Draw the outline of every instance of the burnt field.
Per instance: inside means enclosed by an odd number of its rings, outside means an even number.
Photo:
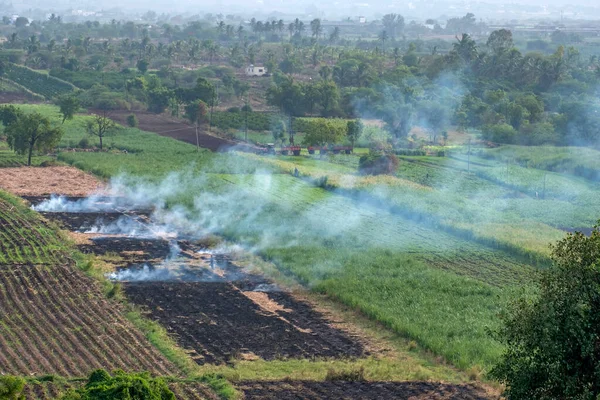
[[[394,399],[429,400],[433,399],[446,400],[479,400],[490,399],[484,390],[468,385],[451,385],[426,382],[355,382],[343,381],[323,382],[302,381],[244,382],[237,386],[243,392],[246,399],[301,400],[335,399],[346,400],[369,400]]]
[[[267,360],[293,358],[346,358],[363,356],[364,350],[359,341],[334,328],[307,304],[296,300],[289,293],[277,292],[242,291],[232,282],[152,282],[142,283],[130,282],[124,284],[126,295],[132,302],[141,306],[146,310],[149,318],[156,320],[168,329],[182,347],[193,352],[195,361],[201,364],[222,364],[234,359],[252,359],[258,357]]]
[[[45,211],[44,216],[71,230],[79,250],[104,259],[116,269],[106,277],[119,283],[127,300],[138,307],[144,316],[163,326],[171,338],[199,365],[234,365],[236,361],[301,359],[316,360],[354,360],[371,355],[369,344],[354,331],[338,328],[339,324],[304,299],[280,288],[263,276],[240,268],[226,246],[213,250],[206,239],[182,235],[153,219],[152,211],[120,211],[103,206],[101,211],[81,208],[76,211]],[[409,399],[485,399],[487,395],[476,387],[415,382],[277,381],[269,382],[245,381],[236,386],[245,399]],[[161,374],[172,373],[169,366],[152,356],[153,349],[137,350],[139,346],[119,350],[119,342],[113,338],[117,345],[105,341],[107,355],[119,351],[114,367],[88,357],[63,365],[57,372],[68,377],[84,373],[81,365],[92,366],[101,365],[106,368],[145,369]],[[170,384],[178,399],[215,398],[204,386],[194,382]],[[41,384],[29,387],[27,398],[49,398],[58,388]],[[70,322],[50,321],[57,316],[53,314],[38,317],[50,326],[63,326]],[[110,333],[135,344],[143,339],[118,331]],[[48,291],[61,289],[57,280],[69,280],[58,275],[53,279],[39,278],[54,286]],[[72,340],[67,333],[56,344],[68,348]],[[103,336],[97,335],[87,347],[90,352]],[[65,199],[66,204],[80,204],[81,198]],[[81,321],[82,329],[89,329],[90,321]],[[84,310],[85,317],[96,315],[93,310]],[[0,364],[15,361],[14,356]],[[55,354],[49,348],[44,354]],[[101,315],[96,319],[104,325]],[[29,199],[35,203],[44,199]],[[18,373],[26,373],[24,367]]]
[[[201,242],[160,237],[146,237],[154,222],[148,214],[131,211],[127,214],[109,212],[44,212],[45,217],[59,222],[73,231],[84,232],[93,225],[112,234],[108,236],[86,235],[86,239],[77,245],[81,252],[113,257],[111,263],[118,269],[110,278],[121,281],[127,298],[142,309],[148,318],[155,320],[165,327],[181,347],[192,353],[197,364],[224,364],[234,359],[252,359],[259,358],[267,360],[294,358],[312,359],[317,358],[356,358],[366,354],[360,341],[331,326],[325,318],[308,304],[295,299],[292,294],[280,290],[264,277],[244,271],[235,265],[226,253],[213,254],[203,248]],[[123,229],[113,231],[106,227],[120,224]]]

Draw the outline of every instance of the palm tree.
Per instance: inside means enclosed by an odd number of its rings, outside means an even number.
[[[312,34],[312,36],[318,40],[318,39],[321,34],[323,29],[321,24],[321,20],[317,18],[317,19],[312,20],[310,23]]]
[[[224,34],[226,24],[221,20],[217,25],[217,32],[219,36],[223,35],[223,32]]]
[[[339,27],[334,27],[333,31],[332,32],[329,37],[329,42],[332,44],[336,44],[340,37],[340,31]]]
[[[456,37],[457,41],[453,44],[454,50],[465,62],[469,63],[477,57],[477,50],[475,41],[467,34],[465,32],[460,38]]]
[[[385,43],[388,39],[389,38],[388,34],[386,30],[383,30],[379,35],[379,40],[381,40],[382,44],[382,50],[384,54],[385,52]]]

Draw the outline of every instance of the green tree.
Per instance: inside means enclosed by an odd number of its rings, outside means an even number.
[[[137,62],[136,67],[142,74],[144,74],[148,71],[149,63],[147,60],[143,59],[142,59]]]
[[[496,55],[500,55],[506,52],[513,47],[514,43],[513,44],[512,31],[505,29],[501,29],[492,32],[489,37],[486,44]]]
[[[279,119],[275,121],[274,122],[271,130],[274,141],[277,142],[284,139],[284,138],[286,134],[286,125],[284,121],[280,119]]]
[[[19,16],[21,17],[16,18],[15,22],[15,26],[18,30],[19,29],[26,27],[29,23],[29,22],[28,18]]]
[[[78,111],[80,107],[80,103],[77,97],[73,96],[66,96],[62,96],[58,98],[57,105],[59,106],[61,115],[63,116],[62,121],[62,125],[67,120],[73,120],[74,114]]]
[[[304,138],[304,144],[311,146],[316,145],[334,144],[340,142],[343,138],[346,132],[346,127],[340,124],[324,118],[316,118],[311,120],[307,127]]]
[[[185,106],[186,117],[192,124],[196,124],[200,123],[205,122],[208,112],[208,108],[206,103],[201,100],[197,100]]]
[[[597,225],[588,238],[580,233],[570,234],[554,246],[552,250],[553,267],[540,273],[536,295],[522,297],[514,301],[502,317],[503,325],[494,335],[507,346],[500,362],[491,370],[491,376],[506,385],[506,394],[509,399],[565,399],[596,400],[600,395],[600,231]]]
[[[86,127],[88,134],[99,138],[100,151],[103,149],[103,138],[112,133],[116,125],[108,116],[108,111],[103,111],[102,115],[93,115],[90,120],[87,121]]]
[[[27,165],[30,166],[32,155],[34,150],[41,152],[49,151],[57,145],[63,133],[61,129],[57,127],[52,127],[50,120],[38,113],[33,113],[29,114],[18,114],[15,121],[6,126],[5,132],[7,137],[7,141],[11,149],[20,155],[28,154],[28,160]]]
[[[402,34],[405,25],[405,21],[403,16],[394,13],[390,13],[383,16],[382,23],[385,29],[388,33],[392,39],[397,37],[397,35]]]
[[[364,126],[360,119],[356,119],[356,120],[349,121],[347,122],[347,126],[346,135],[350,141],[352,145],[353,148],[356,142],[363,132]]]

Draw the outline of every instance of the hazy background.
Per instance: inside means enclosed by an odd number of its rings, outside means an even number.
[[[131,17],[151,10],[173,16],[178,14],[203,16],[208,13],[234,14],[238,16],[257,17],[275,16],[279,18],[316,17],[334,20],[355,19],[362,15],[369,20],[377,19],[387,13],[401,13],[407,20],[428,18],[441,19],[464,15],[468,12],[474,13],[478,18],[488,21],[505,21],[515,19],[592,19],[600,17],[600,7],[597,2],[581,0],[566,1],[562,0],[524,0],[517,2],[508,2],[503,0],[471,1],[422,1],[416,0],[405,2],[380,0],[315,2],[311,0],[250,0],[246,1],[238,0],[215,1],[183,0],[179,1],[159,0],[150,1],[140,0],[54,0],[50,2],[43,0],[0,0],[0,11],[6,12],[12,9],[14,12],[35,14],[44,11],[60,12],[66,15],[70,12],[94,12],[102,14],[93,17],[100,20],[103,15],[115,16],[122,12],[124,19],[127,13]]]

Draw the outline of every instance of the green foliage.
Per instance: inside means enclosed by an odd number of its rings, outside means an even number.
[[[142,59],[137,62],[136,67],[140,73],[144,74],[148,71],[149,63],[147,60],[143,59]]]
[[[162,378],[153,378],[147,373],[128,374],[120,370],[114,371],[112,376],[104,370],[97,370],[92,372],[86,384],[83,388],[72,391],[62,398],[64,400],[73,400],[77,399],[86,400],[175,400],[175,396]]]
[[[205,102],[201,100],[197,100],[192,102],[185,106],[186,117],[192,124],[201,123],[205,122],[208,114],[208,108]]]
[[[497,143],[507,143],[509,144],[517,142],[517,132],[510,124],[502,123],[504,124],[493,125],[489,125],[483,128],[482,135],[484,139]]]
[[[358,139],[362,134],[364,129],[364,125],[360,119],[356,119],[358,120],[348,121],[347,124],[346,134],[353,147],[354,145]]]
[[[92,118],[87,121],[86,126],[87,134],[98,137],[101,151],[103,148],[103,138],[113,133],[116,125],[108,116],[106,112],[100,115],[93,115]]]
[[[596,227],[589,238],[580,233],[569,235],[553,247],[553,267],[541,273],[539,284],[539,293],[533,297],[523,297],[513,302],[503,318],[503,325],[494,335],[507,346],[501,360],[491,372],[491,376],[507,385],[507,397],[511,399],[552,399],[563,398],[587,400],[596,400],[600,394],[600,349],[597,344],[600,333],[600,229]]]
[[[139,123],[137,117],[134,115],[136,114],[131,114],[127,116],[126,120],[129,127],[135,128],[137,127]]]
[[[14,64],[8,64],[6,72],[6,77],[11,80],[25,87],[30,90],[47,98],[52,98],[71,93],[76,89],[73,85],[59,79],[43,74],[37,72],[26,67]]]
[[[25,386],[25,381],[23,378],[7,375],[3,376],[0,376],[0,400],[20,400],[25,398],[21,394]]]
[[[303,131],[305,134],[303,141],[305,145],[313,146],[329,144],[335,144],[340,142],[345,138],[347,130],[347,124],[345,127],[343,123],[323,118],[312,118],[309,123],[305,126]]]
[[[260,112],[254,112],[250,111],[246,113],[244,112],[228,112],[215,111],[212,115],[212,124],[224,130],[233,129],[239,130],[244,128],[246,119],[247,117],[248,129],[254,131],[270,131],[273,118],[275,118],[273,114]]]
[[[273,121],[271,131],[273,139],[276,142],[283,140],[285,136],[286,132],[286,125],[284,121],[280,119]]]
[[[34,113],[28,114],[18,113],[16,120],[8,124],[5,129],[8,145],[18,154],[23,155],[28,154],[28,161],[27,165],[31,165],[31,159],[34,150],[40,152],[46,152],[54,148],[59,142],[63,132],[59,127],[52,127],[50,120],[38,113]]]
[[[394,155],[371,151],[368,155],[361,156],[359,162],[359,172],[364,175],[394,174],[399,164],[398,158]]]
[[[49,75],[71,83],[77,87],[86,90],[92,88],[95,84],[100,84],[112,90],[123,90],[126,80],[127,80],[133,77],[133,73],[123,73],[116,71],[101,71],[91,70],[73,71],[62,68],[54,68],[49,71]]]
[[[61,113],[63,117],[62,121],[63,125],[65,121],[73,119],[74,114],[79,110],[80,104],[78,98],[72,95],[68,96],[62,96],[58,98],[57,103],[60,109],[60,113]]]
[[[154,113],[160,114],[166,110],[170,102],[174,95],[172,91],[163,87],[157,87],[159,88],[152,89],[148,91],[148,110]]]

